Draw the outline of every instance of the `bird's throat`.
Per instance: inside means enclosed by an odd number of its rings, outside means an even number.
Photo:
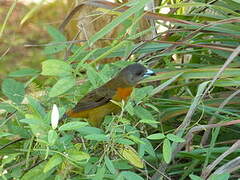
[[[132,87],[128,87],[126,88],[117,88],[117,92],[116,95],[114,95],[112,99],[115,101],[118,101],[127,100],[130,95],[131,95],[133,89]]]

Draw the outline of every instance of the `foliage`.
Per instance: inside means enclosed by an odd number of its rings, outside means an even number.
[[[238,175],[239,164],[233,167],[233,161],[238,157],[239,149],[239,92],[238,88],[240,84],[239,55],[240,30],[239,13],[240,2],[236,0],[221,0],[214,1],[196,0],[187,2],[179,0],[175,3],[166,0],[156,5],[156,14],[163,7],[171,8],[170,14],[164,15],[170,22],[173,18],[180,21],[171,22],[171,26],[158,21],[154,22],[157,26],[161,24],[168,27],[167,31],[148,41],[139,42],[139,37],[152,31],[153,27],[141,32],[135,31],[144,13],[143,8],[149,0],[139,0],[127,10],[121,13],[100,31],[92,35],[88,41],[80,45],[65,43],[67,37],[55,27],[49,25],[45,27],[52,40],[43,50],[46,58],[41,64],[41,70],[36,68],[21,68],[6,75],[1,84],[1,92],[3,96],[0,104],[2,119],[0,123],[0,150],[1,164],[0,169],[1,179],[108,179],[159,179],[160,175],[167,179],[190,179],[194,180],[205,179],[235,179]],[[57,122],[63,113],[77,103],[79,99],[91,90],[98,87],[112,78],[119,69],[137,60],[157,71],[157,76],[146,79],[135,89],[128,102],[118,103],[122,110],[119,114],[106,116],[100,128],[91,127],[84,119],[71,119],[67,122]],[[107,47],[91,49],[93,45],[121,23],[128,27]],[[129,62],[123,60],[106,64],[102,63],[105,58],[128,58]],[[66,49],[71,51],[71,55],[66,62],[62,57]],[[208,135],[203,131],[208,131]]]

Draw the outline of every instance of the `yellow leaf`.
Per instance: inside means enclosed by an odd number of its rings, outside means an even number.
[[[124,145],[126,146],[121,146],[118,151],[123,158],[127,160],[133,165],[136,167],[141,168],[145,167],[144,166],[143,163],[141,159],[138,155],[136,151],[130,146]]]

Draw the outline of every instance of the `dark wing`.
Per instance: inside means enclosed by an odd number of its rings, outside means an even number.
[[[115,93],[115,90],[107,88],[103,86],[102,86],[90,92],[78,102],[76,106],[70,111],[73,112],[78,112],[90,109],[103,105],[107,103],[111,100]]]

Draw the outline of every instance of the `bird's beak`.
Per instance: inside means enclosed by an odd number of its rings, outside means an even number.
[[[143,77],[145,78],[151,76],[155,75],[157,74],[153,71],[149,69],[148,68],[146,72],[145,72]]]

